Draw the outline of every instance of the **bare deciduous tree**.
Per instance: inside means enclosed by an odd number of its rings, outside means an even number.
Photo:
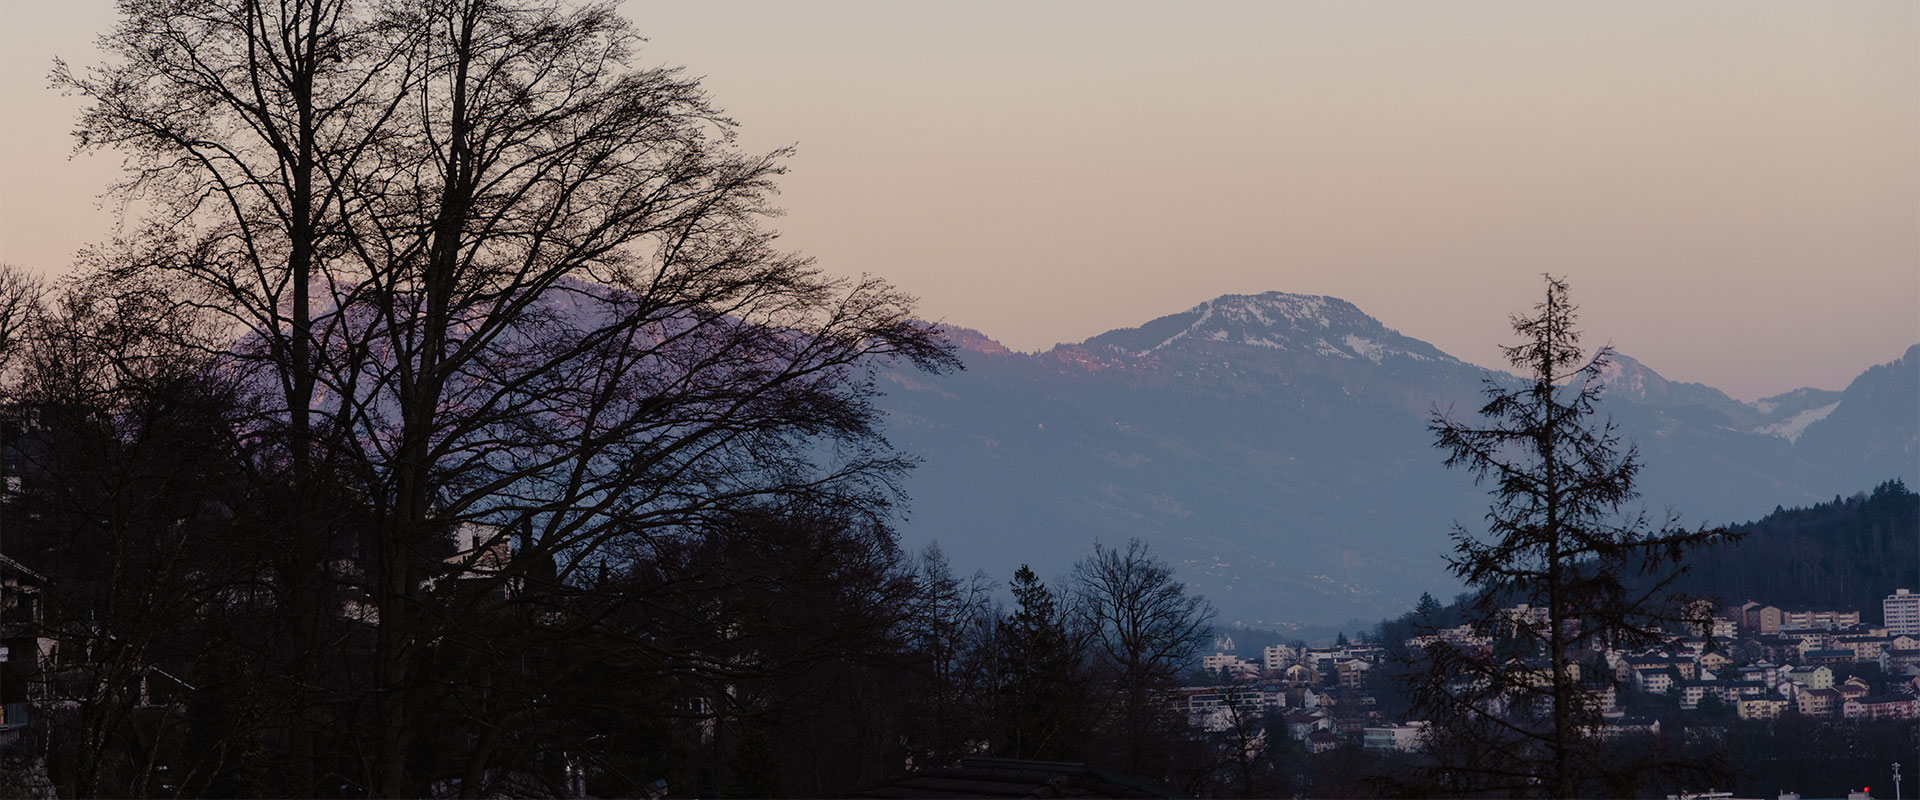
[[[38,311],[45,289],[37,278],[14,264],[0,263],[0,373],[9,366],[20,346],[23,333],[27,330]]]
[[[137,170],[126,188],[157,199],[163,212],[134,245],[148,255],[108,269],[111,276],[168,282],[178,303],[222,314],[231,326],[225,361],[280,399],[259,410],[251,434],[285,441],[308,568],[286,582],[347,581],[370,598],[374,670],[356,705],[374,744],[362,782],[383,795],[417,795],[429,787],[406,765],[445,684],[428,655],[435,642],[489,630],[525,602],[553,605],[543,624],[585,625],[554,598],[590,585],[618,590],[596,576],[651,558],[665,542],[701,534],[712,520],[797,499],[853,519],[882,520],[903,460],[891,454],[876,428],[870,361],[901,358],[933,370],[955,363],[936,331],[910,318],[911,301],[877,279],[838,280],[779,248],[763,225],[785,153],[745,155],[732,145],[732,123],[678,70],[628,68],[638,41],[612,7],[474,0],[307,1],[125,0],[121,27],[103,42],[120,63],[83,76],[60,70],[60,82],[93,101],[79,129],[83,145],[131,151]],[[326,571],[340,527],[317,521],[319,464],[370,520],[357,577]],[[469,753],[467,775],[487,772],[484,740]],[[445,542],[460,530],[481,531],[446,558]],[[716,663],[690,652],[679,668]],[[629,635],[630,647],[663,646]]]
[[[1075,566],[1073,577],[1073,608],[1090,640],[1093,652],[1117,701],[1112,709],[1127,764],[1143,764],[1151,741],[1160,740],[1168,710],[1162,693],[1177,684],[1178,672],[1210,637],[1214,611],[1204,597],[1187,594],[1185,585],[1175,579],[1170,566],[1152,556],[1147,544],[1132,538],[1123,551],[1096,543],[1093,554]]]

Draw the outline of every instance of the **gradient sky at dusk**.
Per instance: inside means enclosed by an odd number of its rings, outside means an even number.
[[[1474,362],[1495,366],[1507,315],[1532,303],[1543,270],[1570,278],[1592,344],[1610,342],[1672,379],[1704,382],[1748,400],[1807,384],[1831,389],[1920,341],[1920,3],[1900,1],[1813,4],[1776,2],[1114,4],[1110,3],[627,3],[622,8],[650,40],[639,65],[684,65],[740,123],[746,148],[799,147],[782,190],[784,240],[838,274],[878,273],[921,298],[925,316],[982,330],[1016,349],[1038,349],[1179,311],[1222,293],[1279,290],[1341,296],[1403,332]],[[0,260],[58,273],[81,245],[112,235],[117,218],[94,199],[117,173],[111,155],[67,160],[77,100],[43,89],[52,57],[92,64],[92,38],[114,19],[105,1],[0,0]]]

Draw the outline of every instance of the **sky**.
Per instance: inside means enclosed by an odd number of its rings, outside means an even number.
[[[648,40],[635,66],[684,66],[740,124],[740,145],[753,151],[795,146],[780,191],[782,241],[836,275],[878,274],[919,298],[923,317],[978,329],[1018,350],[1038,350],[1181,311],[1222,294],[1276,290],[1342,297],[1396,329],[1472,362],[1498,367],[1509,314],[1530,308],[1546,271],[1570,280],[1590,345],[1610,343],[1671,379],[1702,382],[1749,400],[1807,385],[1833,389],[1920,341],[1920,2],[1453,2],[1126,3],[628,2],[620,7]],[[53,57],[97,64],[92,38],[112,25],[113,7],[99,0],[0,0],[0,260],[57,275],[82,245],[111,236],[123,220],[97,197],[118,175],[115,155],[68,156],[79,101],[44,88]]]

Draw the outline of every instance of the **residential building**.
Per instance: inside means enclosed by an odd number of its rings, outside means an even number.
[[[1907,589],[1897,589],[1894,594],[1886,597],[1883,601],[1883,622],[1889,635],[1920,635],[1920,594],[1915,594]]]
[[[1789,701],[1790,705],[1797,709],[1799,705],[1799,699],[1802,692],[1807,690],[1798,684],[1787,681],[1781,681],[1772,687],[1773,691],[1779,696]]]
[[[1492,640],[1490,636],[1478,634],[1471,625],[1462,625],[1452,628],[1442,629],[1432,634],[1413,637],[1409,638],[1406,643],[1409,647],[1424,648],[1436,642],[1443,642],[1462,649],[1483,648],[1489,646]]]
[[[1806,651],[1802,659],[1805,663],[1814,665],[1837,666],[1851,664],[1856,660],[1854,649],[1819,649]]]
[[[1289,687],[1310,687],[1318,684],[1319,673],[1307,665],[1301,664],[1295,664],[1286,668],[1283,677]]]
[[[1883,720],[1914,719],[1920,716],[1920,699],[1910,695],[1879,695],[1848,698],[1843,705],[1843,716],[1849,719]]]
[[[1329,730],[1333,728],[1333,723],[1329,715],[1321,711],[1299,713],[1289,713],[1284,716],[1283,720],[1287,728],[1289,738],[1297,741],[1303,740],[1310,734],[1315,731]]]
[[[1663,655],[1640,655],[1626,657],[1626,663],[1632,670],[1661,669],[1672,669],[1678,671],[1678,679],[1689,680],[1698,679],[1698,663],[1692,659]]]
[[[1253,662],[1239,657],[1231,652],[1218,652],[1202,657],[1202,666],[1210,675],[1217,674],[1224,670],[1236,675],[1253,676],[1259,673],[1261,667]]]
[[[1835,715],[1841,708],[1841,695],[1831,688],[1819,688],[1800,692],[1797,698],[1798,710],[1800,715],[1808,717],[1823,717]]]
[[[1787,679],[1804,686],[1809,689],[1827,689],[1833,687],[1833,672],[1831,668],[1824,666],[1818,666],[1811,669],[1803,668],[1795,670],[1786,674]]]
[[[1848,649],[1854,651],[1854,661],[1878,661],[1882,653],[1889,648],[1892,640],[1888,637],[1865,634],[1835,636],[1834,649]]]
[[[1286,696],[1278,686],[1219,686],[1215,687],[1183,687],[1175,700],[1183,700],[1191,727],[1210,732],[1223,732],[1248,723],[1263,714],[1281,707]]]
[[[1371,666],[1368,662],[1356,659],[1339,662],[1335,667],[1339,685],[1346,688],[1357,689],[1365,685],[1368,672]]]
[[[0,671],[5,673],[0,679],[0,748],[12,745],[21,738],[30,718],[30,703],[44,699],[33,695],[43,667],[53,656],[53,640],[39,637],[43,590],[48,583],[45,577],[8,557],[0,554]]]
[[[1266,670],[1271,672],[1282,670],[1298,662],[1299,652],[1290,646],[1282,645],[1271,645],[1265,647],[1263,653],[1263,663]]]
[[[1380,751],[1395,750],[1405,752],[1409,752],[1419,749],[1423,742],[1429,725],[1428,721],[1413,721],[1402,725],[1366,727],[1363,732],[1363,745],[1367,750]]]
[[[1743,641],[1743,645],[1758,652],[1767,660],[1785,663],[1790,663],[1797,660],[1800,652],[1797,640],[1782,636],[1777,634],[1753,636]]]
[[[1911,648],[1909,649],[1890,649],[1885,653],[1886,659],[1885,671],[1890,672],[1896,672],[1920,665],[1920,648]]]
[[[1308,752],[1316,754],[1336,749],[1340,742],[1340,736],[1329,730],[1316,730],[1309,733],[1304,739]]]
[[[1775,635],[1781,629],[1782,611],[1776,607],[1750,601],[1739,607],[1741,627],[1748,636]]]
[[[1860,624],[1860,615],[1858,611],[1847,611],[1804,609],[1789,609],[1781,612],[1780,630],[1807,629],[1825,629],[1829,630],[1853,627]]]
[[[1738,627],[1733,620],[1718,615],[1710,617],[1708,622],[1701,625],[1693,632],[1702,637],[1711,637],[1715,642],[1723,644],[1732,641],[1736,636]]]
[[[1786,700],[1777,698],[1749,697],[1738,700],[1737,713],[1741,720],[1771,719],[1779,717],[1789,704]]]
[[[1724,700],[1727,696],[1721,681],[1713,681],[1695,680],[1693,681],[1682,681],[1677,685],[1679,697],[1680,707],[1685,710],[1696,710],[1699,704],[1706,696],[1711,695]]]
[[[1741,681],[1748,681],[1761,683],[1769,689],[1773,689],[1779,684],[1781,679],[1778,666],[1766,661],[1762,661],[1755,664],[1741,667],[1737,671],[1737,679]],[[1705,667],[1704,658],[1701,666]]]
[[[1709,652],[1702,655],[1697,661],[1700,668],[1707,671],[1720,672],[1733,662],[1729,657],[1720,652]]]
[[[1615,738],[1627,735],[1647,735],[1658,734],[1661,726],[1657,718],[1649,717],[1623,717],[1604,723],[1600,728],[1599,733],[1602,738]]]

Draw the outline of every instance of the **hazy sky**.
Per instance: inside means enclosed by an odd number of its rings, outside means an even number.
[[[1803,385],[1833,388],[1920,340],[1920,3],[1898,2],[1316,3],[1174,4],[1064,3],[644,3],[622,6],[649,42],[640,65],[685,65],[741,124],[745,147],[799,146],[782,191],[784,240],[838,274],[878,273],[920,297],[925,316],[980,329],[1017,349],[1035,350],[1181,310],[1223,293],[1280,290],[1346,297],[1388,325],[1476,363],[1495,364],[1507,314],[1531,304],[1542,270],[1570,277],[1592,344],[1611,342],[1670,378],[1706,382],[1747,400]],[[92,63],[92,37],[113,21],[109,2],[0,0],[0,259],[57,273],[80,245],[110,235],[117,220],[93,199],[115,175],[115,157],[66,158],[76,101],[43,89],[52,56]]]

